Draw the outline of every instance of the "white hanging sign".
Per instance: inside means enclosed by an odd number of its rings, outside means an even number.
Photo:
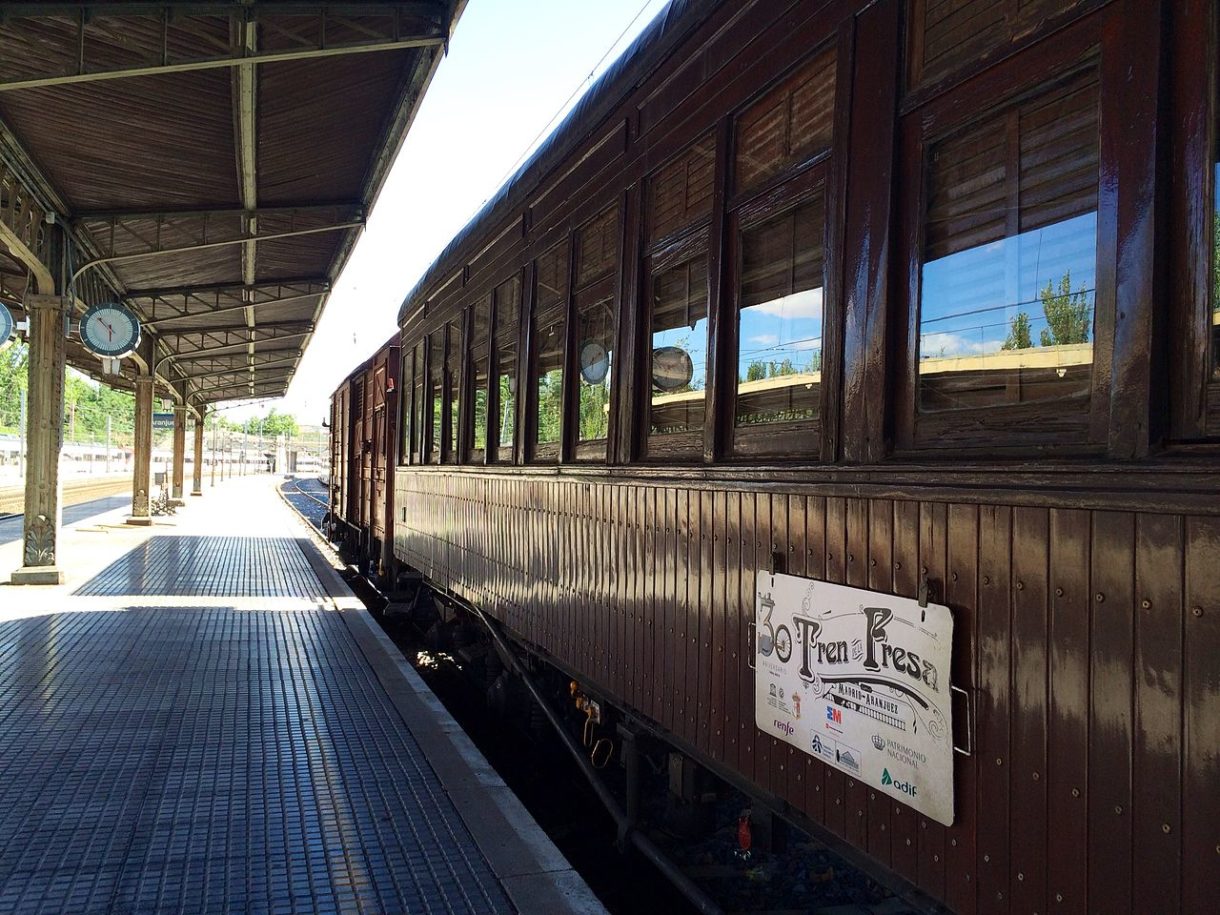
[[[953,736],[950,681],[952,617],[947,607],[872,591],[762,571],[757,575],[755,707],[756,727],[947,826],[953,823]]]

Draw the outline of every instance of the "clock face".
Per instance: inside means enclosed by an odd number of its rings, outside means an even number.
[[[140,326],[138,320],[131,310],[116,302],[92,306],[82,317],[80,323],[80,336],[83,344],[92,352],[102,357],[117,358],[130,354],[138,345],[140,338]]]
[[[689,384],[693,376],[693,363],[688,353],[680,347],[666,346],[653,349],[652,379],[654,388],[662,392],[673,392],[682,390]]]
[[[580,372],[583,379],[591,385],[597,385],[604,381],[609,371],[609,356],[604,345],[597,341],[589,341],[582,345],[580,351]]]
[[[14,329],[14,322],[11,314],[5,305],[0,305],[0,349],[4,348],[9,342]]]

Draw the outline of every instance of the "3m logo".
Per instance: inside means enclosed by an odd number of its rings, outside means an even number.
[[[841,710],[831,706],[826,706],[826,717],[827,721],[837,724],[842,724],[842,717]]]
[[[882,786],[892,787],[901,792],[911,797],[917,796],[917,787],[911,782],[905,782],[894,780],[886,767],[883,771],[881,782]]]

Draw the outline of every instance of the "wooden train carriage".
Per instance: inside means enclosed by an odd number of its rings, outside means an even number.
[[[336,470],[332,484],[332,530],[351,558],[363,568],[386,569],[392,561],[391,548],[394,511],[394,472],[397,458],[398,396],[400,362],[398,339],[396,334],[370,358],[349,375],[334,393],[331,400],[332,465]]]
[[[675,2],[442,256],[402,306],[403,432],[394,554],[439,588],[492,613],[518,640],[769,805],[839,838],[957,912],[1206,911],[1220,895],[1220,371],[1216,370],[1217,4],[1214,0],[901,0],[798,2]],[[952,678],[974,704],[954,722],[973,755],[955,758],[953,824],[947,827],[755,727],[751,634],[759,569],[916,597],[922,580],[955,615]]]

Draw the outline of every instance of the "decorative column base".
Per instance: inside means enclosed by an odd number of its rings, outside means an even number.
[[[152,518],[148,516],[131,516],[126,519],[126,524],[136,526],[152,526],[153,522]]]
[[[13,572],[10,580],[12,585],[62,585],[65,580],[64,572],[56,566],[25,566]]]
[[[203,495],[202,490],[193,490],[190,495],[193,497],[202,497]]]

